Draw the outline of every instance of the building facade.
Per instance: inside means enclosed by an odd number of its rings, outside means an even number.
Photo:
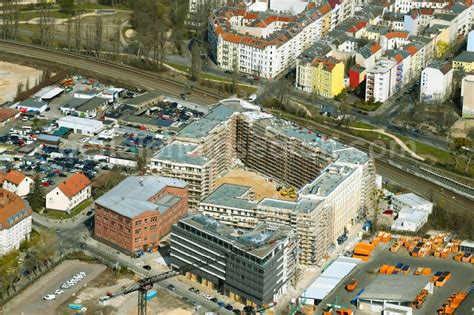
[[[83,173],[75,173],[48,193],[46,195],[46,208],[49,209],[68,212],[69,213],[72,209],[88,199],[92,197],[91,190],[91,182]]]
[[[258,306],[275,302],[287,291],[295,271],[297,263],[297,237],[295,233],[290,227],[274,224],[263,223],[257,226],[251,231],[239,234],[236,230],[217,221],[202,215],[195,215],[180,220],[172,229],[171,236],[171,265],[174,270],[189,264],[215,258],[215,261],[186,273],[187,277],[221,293],[245,305]]]
[[[443,102],[450,96],[452,81],[453,73],[452,66],[450,62],[435,61],[423,70],[421,75],[420,90],[420,102],[430,103],[431,102]]]
[[[10,191],[21,197],[27,196],[30,192],[30,188],[33,181],[31,178],[15,170],[11,170],[6,174],[4,175],[3,180],[3,189]]]
[[[468,75],[463,78],[461,87],[462,109],[462,117],[465,118],[474,118],[474,75]]]
[[[466,51],[462,51],[458,56],[453,59],[453,68],[454,70],[463,71],[466,73],[474,71],[474,52]]]
[[[96,200],[95,223],[94,236],[98,239],[119,249],[128,254],[136,256],[148,251],[154,251],[159,248],[161,238],[170,232],[172,226],[188,212],[188,184],[183,181],[166,177],[144,176],[130,176]]]
[[[366,101],[384,102],[391,96],[395,93],[396,89],[397,79],[397,74],[400,80],[402,72],[400,69],[397,69],[397,62],[391,60],[385,59],[380,59],[375,65],[375,66],[367,70],[366,81],[366,95],[365,97]]]
[[[22,241],[28,239],[31,232],[32,224],[32,211],[27,202],[23,200],[15,194],[4,189],[0,189],[0,255],[3,255],[11,251],[19,248]]]

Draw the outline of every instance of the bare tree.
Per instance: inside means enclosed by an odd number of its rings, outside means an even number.
[[[191,80],[195,81],[199,80],[200,75],[201,71],[201,67],[200,46],[198,42],[194,41],[192,46],[191,53],[192,57],[191,60]]]
[[[240,75],[239,67],[239,63],[238,58],[235,53],[234,56],[234,58],[232,66],[233,66],[232,77],[232,93],[237,95],[238,91],[239,73]]]
[[[99,15],[97,15],[95,20],[94,27],[94,49],[96,57],[100,57],[101,49],[102,51],[103,37],[103,28],[104,30],[102,17]]]
[[[66,39],[66,44],[68,51],[71,51],[71,44],[72,26],[72,20],[70,16],[69,16],[66,23],[66,34],[67,32]]]
[[[82,43],[82,18],[81,14],[80,14],[76,16],[74,20],[74,28],[75,48],[78,53],[81,49]]]

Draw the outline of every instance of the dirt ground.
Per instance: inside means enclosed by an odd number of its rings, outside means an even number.
[[[467,119],[461,118],[455,122],[451,128],[451,137],[455,138],[459,137],[460,138],[468,136],[468,134],[470,129],[474,129],[474,120],[470,119]]]
[[[12,101],[16,95],[17,91],[18,84],[22,82],[25,85],[28,80],[30,87],[34,86],[35,82],[40,78],[42,71],[33,68],[11,63],[0,61],[0,104],[5,102]]]
[[[225,183],[230,184],[249,186],[253,187],[256,195],[256,200],[259,201],[264,198],[273,198],[285,200],[294,200],[286,196],[281,196],[279,192],[276,189],[276,183],[269,181],[264,177],[256,173],[237,168],[230,170],[227,174],[220,178],[216,181],[215,188],[216,188]]]

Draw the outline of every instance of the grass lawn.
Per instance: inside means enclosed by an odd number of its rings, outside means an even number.
[[[19,20],[22,21],[28,21],[32,19],[37,18],[40,16],[40,12],[36,11],[21,11],[19,15]],[[68,15],[59,11],[60,10],[51,10],[49,13],[50,17],[53,18],[61,19],[69,17],[68,16]]]
[[[368,129],[375,129],[375,127],[374,126],[363,122],[357,121],[354,121],[350,122],[349,126],[352,127]]]
[[[88,199],[77,206],[71,210],[69,214],[65,212],[61,211],[55,210],[46,209],[44,213],[43,214],[48,217],[54,219],[66,219],[74,217],[86,208],[91,205],[93,201],[92,199]]]
[[[414,151],[418,154],[424,157],[433,159],[440,163],[451,164],[454,162],[452,157],[449,152],[429,145],[419,142],[415,141],[410,138],[404,136],[396,135],[404,142]]]
[[[353,105],[357,108],[366,111],[374,111],[378,109],[382,104],[382,103],[373,104],[359,103],[355,105]]]

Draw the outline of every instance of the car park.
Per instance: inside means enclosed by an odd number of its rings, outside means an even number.
[[[53,300],[57,297],[53,294],[48,294],[44,296],[43,299],[44,300]]]

